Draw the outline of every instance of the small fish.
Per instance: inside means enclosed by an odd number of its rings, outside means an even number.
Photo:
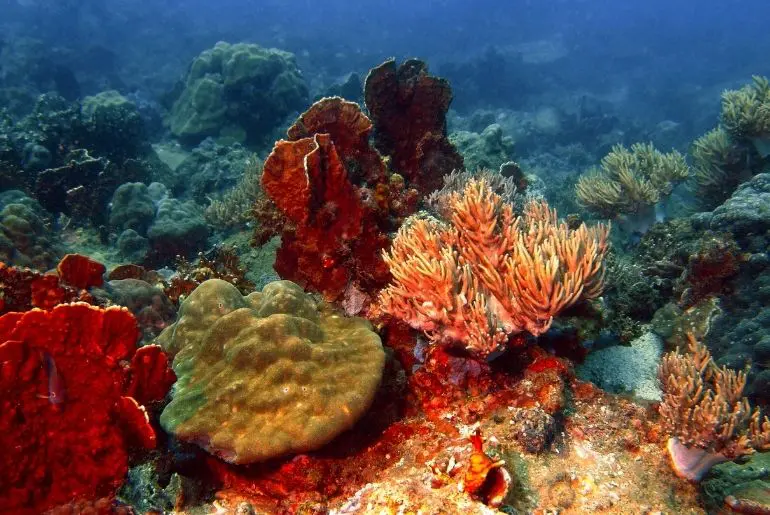
[[[62,378],[57,369],[54,359],[49,353],[44,351],[42,354],[43,361],[48,377],[48,395],[37,395],[41,398],[47,398],[52,405],[61,408],[63,403],[66,401],[66,389]]]

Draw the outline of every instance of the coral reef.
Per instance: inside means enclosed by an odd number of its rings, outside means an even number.
[[[605,218],[614,218],[624,214],[642,215],[671,193],[675,185],[689,176],[689,169],[683,156],[677,150],[664,155],[649,144],[635,144],[629,149],[621,145],[614,146],[611,152],[602,159],[601,168],[580,177],[575,190],[579,201],[587,209]]]
[[[163,178],[163,182],[175,196],[186,199],[190,198],[200,203],[224,193],[235,186],[243,179],[248,167],[261,165],[253,153],[238,143],[227,145],[217,143],[213,138],[206,138],[189,153],[174,169],[172,173]]]
[[[140,155],[142,147],[145,143],[145,129],[144,122],[135,104],[115,90],[108,90],[93,96],[85,97],[82,102],[81,115],[82,131],[90,149],[97,155],[106,157],[113,161],[120,162],[125,159]]]
[[[180,94],[173,105],[168,121],[172,133],[187,142],[198,143],[208,136],[227,136],[241,142],[262,142],[280,122],[294,110],[299,110],[307,101],[308,89],[291,53],[275,49],[265,49],[255,44],[218,42],[214,47],[203,52],[191,63]]]
[[[25,312],[33,308],[50,309],[61,303],[80,301],[93,303],[94,299],[86,289],[95,286],[101,286],[105,266],[85,256],[68,254],[60,262],[55,273],[41,273],[30,270],[7,266],[0,261],[0,314],[8,312]]]
[[[715,465],[702,483],[703,495],[705,502],[705,508],[711,512],[716,513],[727,505],[738,513],[765,513],[770,505],[770,484],[766,473],[770,464],[770,453],[757,453],[748,457],[745,463],[729,462]]]
[[[757,252],[766,247],[767,241],[765,235],[770,227],[770,174],[758,174],[749,181],[741,185],[726,202],[709,213],[701,215],[696,219],[699,227],[707,227],[714,231],[728,231],[732,233],[738,243],[745,249]]]
[[[156,208],[147,186],[140,182],[128,182],[121,185],[114,191],[109,209],[109,226],[115,230],[121,232],[129,229],[144,235],[155,217]]]
[[[202,209],[192,201],[183,202],[174,198],[164,198],[158,202],[155,218],[147,233],[152,253],[151,260],[164,261],[173,259],[177,256],[184,256],[189,255],[204,247],[209,234],[209,228],[203,217]]]
[[[663,390],[663,400],[659,408],[665,430],[671,435],[668,448],[674,470],[679,476],[694,481],[699,481],[714,464],[752,453],[757,449],[770,450],[770,419],[762,417],[758,409],[752,410],[747,399],[742,396],[747,374],[716,365],[707,349],[689,334],[689,353],[683,354],[675,351],[664,356],[660,364],[659,375]]]
[[[514,159],[513,150],[514,144],[510,136],[503,136],[503,128],[498,124],[490,124],[480,133],[465,131],[458,131],[450,134],[449,139],[463,157],[465,168],[470,171],[475,171],[479,169],[499,169],[502,164]]]
[[[218,229],[226,229],[242,227],[253,220],[253,214],[254,204],[264,195],[261,188],[262,162],[254,155],[247,160],[241,177],[237,184],[220,196],[213,198],[204,213],[205,220]]]
[[[115,244],[119,252],[120,257],[131,263],[141,263],[145,261],[150,250],[149,240],[132,229],[127,229],[118,235]]]
[[[52,267],[56,261],[57,250],[50,228],[50,217],[37,202],[18,190],[9,190],[0,193],[0,260],[10,265],[31,267],[41,270],[46,270]]]
[[[135,319],[128,311],[120,308],[99,309],[82,303],[59,305],[51,311],[34,310],[24,313],[9,313],[0,317],[0,384],[0,425],[3,429],[0,442],[4,449],[1,475],[0,502],[7,509],[37,513],[60,504],[80,499],[92,499],[113,494],[120,485],[128,469],[128,445],[155,446],[155,434],[141,405],[158,399],[141,396],[134,398],[129,391],[160,393],[173,383],[173,373],[154,385],[141,388],[138,381],[143,377],[154,382],[160,379],[155,375],[141,375],[140,368],[147,364],[141,359],[132,361],[131,368],[121,363],[135,357],[137,334]]]
[[[175,320],[176,308],[160,287],[138,278],[112,279],[105,286],[111,301],[116,304],[128,308],[136,318],[143,335],[143,341],[150,341]]]
[[[407,60],[398,67],[392,58],[370,71],[366,78],[364,94],[367,107],[375,127],[374,140],[375,146],[382,154],[391,157],[390,165],[394,171],[404,177],[409,185],[424,195],[440,187],[443,174],[464,169],[463,159],[447,137],[445,116],[452,98],[451,89],[447,80],[428,75],[426,63],[416,59]]]
[[[210,279],[218,279],[226,281],[236,287],[243,295],[247,295],[255,290],[255,285],[246,277],[246,273],[240,264],[240,260],[233,247],[221,245],[215,247],[208,253],[200,252],[196,263],[192,263],[182,257],[177,259],[176,272],[165,285],[164,291],[174,303],[178,304],[202,283]]]
[[[148,178],[147,170],[136,161],[127,159],[122,165],[117,165],[102,157],[93,157],[87,150],[77,149],[65,157],[63,166],[43,170],[37,174],[34,190],[36,197],[47,210],[56,213],[62,212],[75,219],[89,222],[97,226],[107,223],[107,205],[115,190],[119,185],[127,181],[144,181]]]
[[[174,356],[173,367],[179,378],[172,401],[161,414],[161,423],[166,430],[183,440],[194,442],[230,463],[250,463],[288,454],[317,449],[354,424],[370,406],[381,378],[384,356],[379,338],[364,319],[341,317],[303,292],[297,285],[285,280],[269,284],[262,291],[243,297],[235,287],[224,281],[213,279],[202,283],[181,305],[178,321],[158,337],[158,342]]]
[[[764,157],[770,156],[770,83],[766,77],[754,76],[752,83],[745,86],[738,90],[727,90],[722,95],[721,123],[730,134],[736,138],[750,141],[755,147],[758,153]]]
[[[305,287],[322,293],[330,300],[340,299],[350,289],[361,292],[368,292],[385,284],[390,276],[380,254],[390,241],[385,231],[394,225],[389,216],[395,213],[396,194],[404,185],[391,188],[390,183],[383,184],[387,177],[384,165],[378,153],[370,148],[367,140],[371,124],[357,105],[338,98],[330,98],[316,102],[289,130],[290,141],[279,141],[265,162],[262,178],[262,188],[289,223],[282,228],[281,243],[274,267],[281,277],[290,279]],[[374,191],[353,185],[349,171],[351,167],[360,180],[375,183]],[[399,201],[399,206],[408,212],[410,206]]]
[[[545,203],[529,203],[523,216],[515,216],[511,204],[506,204],[482,181],[470,181],[463,194],[453,194],[451,225],[422,217],[406,222],[399,232],[385,258],[395,281],[379,295],[379,309],[424,331],[433,342],[455,342],[474,354],[484,357],[506,346],[510,336],[526,332],[538,336],[547,331],[555,315],[580,300],[594,298],[601,293],[603,282],[602,261],[607,249],[608,227],[587,228],[584,224],[574,230],[561,223]]]
[[[363,46],[340,50],[330,62],[304,38],[284,41],[297,55],[246,43],[219,43],[194,59],[180,82],[157,103],[147,77],[132,77],[130,83],[84,82],[82,91],[36,96],[45,89],[66,90],[67,70],[34,68],[43,82],[17,94],[4,87],[8,73],[30,73],[6,66],[9,42],[0,41],[0,104],[0,182],[11,191],[0,192],[0,446],[0,513],[122,513],[126,512],[340,514],[408,511],[457,513],[766,513],[768,508],[766,461],[770,444],[770,301],[770,128],[766,123],[770,86],[765,78],[724,94],[718,126],[707,110],[688,120],[670,105],[619,123],[642,91],[601,79],[610,89],[566,94],[529,88],[572,60],[553,61],[548,70],[520,43],[490,50],[479,62],[446,68],[473,89],[459,92],[480,110],[458,114],[448,81],[431,75],[424,61],[390,59],[359,78],[372,54]],[[690,146],[691,170],[682,154],[653,147],[685,149],[687,133],[714,126]],[[317,99],[271,148],[266,147],[307,103],[310,89]],[[609,224],[584,224],[589,214],[621,227],[610,236]],[[604,154],[600,167],[578,176]]]
[[[758,159],[753,159],[752,150],[732,137],[723,127],[719,126],[695,140],[690,151],[693,163],[692,188],[696,194],[698,203],[703,208],[712,209],[720,204],[730,196],[741,183],[749,180],[761,163]]]
[[[519,189],[521,182],[517,176],[506,176],[499,172],[486,169],[480,169],[474,172],[468,171],[453,171],[443,177],[444,184],[440,189],[433,192],[427,197],[425,203],[432,212],[445,219],[451,218],[451,200],[453,194],[462,194],[471,180],[484,180],[491,191],[500,196],[502,201],[513,206],[517,209],[523,206],[524,194],[526,187]],[[516,163],[508,162],[507,167],[513,167]]]

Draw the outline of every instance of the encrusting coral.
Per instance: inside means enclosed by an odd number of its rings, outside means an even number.
[[[579,300],[599,297],[603,286],[603,261],[607,248],[608,227],[601,225],[591,228],[583,224],[575,230],[558,221],[556,213],[543,202],[532,202],[527,205],[523,216],[515,215],[512,206],[506,203],[483,180],[469,182],[462,194],[454,193],[450,201],[451,219],[449,224],[426,217],[413,217],[400,229],[390,250],[384,257],[395,280],[379,296],[379,309],[424,331],[433,342],[458,342],[472,353],[482,357],[505,347],[511,335],[527,332],[537,336],[548,330],[555,315]]]
[[[709,351],[689,333],[689,353],[684,354],[674,351],[663,357],[658,372],[664,395],[659,409],[664,427],[671,436],[668,445],[672,466],[678,476],[698,482],[713,465],[761,450],[770,449],[770,419],[763,417],[758,409],[752,410],[746,397],[742,396],[746,381],[746,373],[732,370],[715,364]]]
[[[353,425],[370,406],[381,379],[385,356],[379,338],[365,319],[340,316],[324,303],[316,301],[295,284],[288,281],[276,281],[245,297],[232,284],[214,278],[201,284],[182,304],[177,322],[159,335],[158,342],[174,356],[173,367],[179,378],[173,399],[160,416],[161,426],[180,439],[195,443],[228,462],[239,464],[256,462],[288,454],[317,449]]]
[[[623,214],[634,214],[643,212],[671,193],[675,184],[689,177],[689,169],[682,154],[676,151],[664,154],[655,149],[651,144],[635,144],[630,149],[618,144],[602,159],[600,168],[581,176],[576,185],[576,191],[579,202],[590,211],[607,218],[613,218]]]

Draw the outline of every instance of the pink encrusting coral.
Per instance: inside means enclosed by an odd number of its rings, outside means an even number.
[[[670,352],[662,360],[658,372],[664,394],[659,409],[664,427],[671,436],[668,443],[668,449],[673,469],[678,476],[693,481],[700,481],[713,465],[761,450],[770,449],[770,419],[763,417],[758,409],[752,410],[746,397],[742,396],[746,381],[746,372],[738,372],[715,364],[709,351],[689,333],[689,353]]]
[[[454,193],[450,199],[451,223],[424,217],[412,218],[401,228],[385,258],[395,280],[379,295],[380,310],[423,330],[433,342],[458,342],[473,354],[484,357],[508,344],[510,335],[525,333],[540,335],[548,330],[555,315],[580,300],[599,297],[603,286],[603,260],[607,250],[608,227],[603,225],[590,228],[583,224],[572,230],[543,202],[530,202],[522,216],[515,215],[513,208],[492,191],[486,181],[470,181],[462,195]]]

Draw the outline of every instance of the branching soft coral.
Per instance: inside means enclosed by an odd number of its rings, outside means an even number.
[[[614,146],[609,154],[602,159],[601,168],[580,177],[576,186],[576,192],[579,202],[589,210],[607,218],[613,218],[619,215],[643,212],[671,193],[675,184],[687,178],[689,174],[689,169],[683,156],[677,151],[665,154],[658,151],[650,144],[633,144],[629,150],[621,145]]]
[[[721,120],[727,131],[736,138],[744,138],[749,139],[770,137],[770,82],[766,77],[754,76],[752,84],[747,85],[738,90],[728,90],[722,93],[722,105]]]
[[[473,353],[483,358],[506,345],[511,335],[527,332],[538,336],[548,330],[555,315],[582,298],[594,298],[601,294],[603,283],[603,259],[606,253],[608,228],[602,225],[589,229],[585,224],[574,230],[558,221],[556,213],[543,202],[533,202],[527,205],[523,216],[515,215],[512,207],[493,192],[484,180],[469,182],[462,194],[454,193],[450,201],[451,219],[449,224],[431,218],[414,217],[401,228],[385,258],[395,280],[380,295],[380,310],[423,330],[433,342],[457,342]]]
[[[763,420],[758,409],[752,410],[747,399],[742,396],[746,381],[746,374],[716,365],[707,349],[689,334],[689,353],[683,354],[675,351],[664,356],[659,367],[659,376],[664,394],[659,410],[664,427],[671,436],[668,447],[674,470],[681,477],[698,482],[714,464],[752,453],[757,449],[770,450],[770,421],[766,416]]]

